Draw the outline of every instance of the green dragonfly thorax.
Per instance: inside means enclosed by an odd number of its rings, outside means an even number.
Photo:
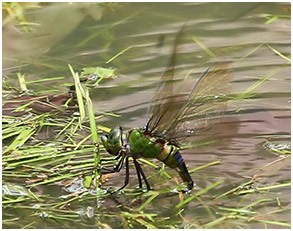
[[[123,135],[122,128],[120,127],[115,127],[107,134],[101,137],[101,142],[102,140],[103,145],[109,154],[114,155],[118,155],[121,150],[123,145],[122,136]]]

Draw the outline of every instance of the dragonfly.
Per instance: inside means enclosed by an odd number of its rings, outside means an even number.
[[[139,185],[142,189],[142,178],[148,191],[152,188],[138,161],[139,158],[154,158],[159,160],[172,169],[176,170],[189,191],[193,189],[195,184],[189,172],[181,152],[184,143],[192,143],[194,139],[206,131],[210,129],[223,114],[227,107],[229,90],[230,74],[228,70],[228,63],[223,62],[214,65],[206,70],[195,84],[188,94],[179,94],[175,89],[175,82],[174,77],[177,48],[183,29],[181,28],[176,37],[169,63],[161,78],[160,83],[149,108],[149,115],[145,126],[140,128],[133,129],[124,134],[122,127],[115,127],[108,133],[101,137],[102,143],[108,153],[116,157],[115,160],[120,162],[112,169],[105,169],[105,174],[110,173],[119,172],[125,163],[125,177],[124,184],[118,191],[126,187],[129,182],[129,161],[132,157],[136,171]]]

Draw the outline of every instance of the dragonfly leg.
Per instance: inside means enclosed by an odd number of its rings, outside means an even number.
[[[135,166],[136,170],[139,183],[139,188],[142,188],[142,184],[141,175],[140,171],[137,166],[138,162],[137,163],[136,159],[133,158],[133,159]]]
[[[116,161],[122,156],[122,155],[121,151],[115,158],[103,159],[101,159],[101,162]]]
[[[120,171],[123,165],[124,159],[125,158],[124,155],[114,169],[102,168],[101,169],[106,171],[108,172],[102,172],[102,174],[105,174],[118,172]]]
[[[134,163],[137,170],[138,171],[139,171],[142,177],[145,182],[147,189],[147,191],[151,190],[150,184],[149,183],[140,165],[137,161],[138,160],[134,159]]]
[[[119,191],[126,187],[129,182],[129,157],[130,156],[126,157],[125,165],[126,169],[125,181],[123,186],[119,189],[117,190]]]

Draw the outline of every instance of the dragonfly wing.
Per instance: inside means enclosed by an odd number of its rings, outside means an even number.
[[[228,63],[221,63],[212,67],[205,72],[199,80],[191,92],[186,102],[177,115],[177,119],[170,123],[166,131],[165,135],[168,140],[173,142],[176,140],[182,142],[186,138],[198,135],[212,127],[218,120],[220,116],[225,112],[229,98],[230,90],[229,81],[230,83],[231,76],[228,70]]]
[[[169,124],[170,120],[176,117],[181,108],[179,107],[177,102],[179,98],[174,96],[174,92],[173,85],[175,81],[174,78],[174,67],[176,62],[176,58],[177,48],[180,41],[184,26],[183,26],[178,33],[176,37],[174,46],[171,58],[168,66],[162,77],[162,79],[159,85],[159,88],[153,99],[152,103],[150,107],[150,115],[147,124],[146,129],[154,133],[160,133],[165,129],[167,124]]]

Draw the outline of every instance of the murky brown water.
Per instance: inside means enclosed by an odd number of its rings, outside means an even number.
[[[85,66],[100,66],[117,68],[118,79],[103,82],[98,88],[92,90],[91,94],[96,112],[105,111],[120,114],[120,118],[104,117],[96,122],[108,127],[121,126],[126,130],[135,127],[143,126],[146,120],[147,109],[156,89],[156,85],[167,64],[172,48],[174,36],[185,21],[186,25],[185,43],[179,50],[176,75],[185,77],[189,72],[196,80],[208,66],[220,60],[231,61],[232,93],[237,94],[244,92],[261,78],[269,77],[266,81],[252,91],[258,93],[251,99],[233,101],[229,105],[229,110],[238,110],[237,115],[227,116],[209,135],[210,139],[216,139],[217,143],[182,152],[189,169],[214,161],[220,160],[219,164],[198,170],[191,174],[197,185],[195,192],[218,181],[223,181],[220,185],[202,196],[200,200],[194,200],[185,207],[181,218],[173,207],[180,202],[177,194],[163,194],[155,198],[149,206],[145,209],[144,213],[158,213],[158,217],[169,218],[177,228],[197,228],[218,218],[216,206],[239,208],[261,199],[279,199],[284,209],[279,212],[269,213],[280,208],[276,201],[251,209],[263,216],[263,220],[270,220],[290,223],[290,187],[279,188],[266,193],[238,196],[232,196],[227,200],[213,200],[214,197],[250,180],[254,175],[262,175],[253,186],[260,187],[280,184],[290,180],[290,160],[280,160],[281,155],[270,151],[263,146],[268,139],[280,143],[289,143],[291,130],[290,105],[290,64],[271,49],[269,45],[286,56],[290,55],[291,33],[290,18],[279,18],[267,25],[265,15],[288,15],[286,3],[123,3],[102,9],[98,5],[89,6],[85,4],[71,6],[58,4],[28,13],[28,19],[38,19],[42,24],[37,36],[15,36],[15,31],[7,25],[3,32],[3,70],[9,82],[14,83],[20,64],[22,73],[27,73],[27,79],[32,80],[46,77],[66,76],[66,82],[72,82],[67,66],[68,62],[77,70]],[[101,212],[101,220],[115,228],[123,227],[120,219],[108,216],[124,209],[139,207],[140,198],[118,195],[105,198]],[[65,222],[60,226],[56,223],[36,218],[34,226],[38,228],[95,228],[95,222],[81,218],[77,225]],[[237,221],[227,219],[214,228],[285,228],[278,225],[252,221]],[[161,185],[157,182],[158,174],[152,167],[146,167],[145,172],[152,175],[150,182],[155,190],[176,187],[175,180],[163,180]],[[118,186],[123,183],[124,172],[110,177],[106,185]],[[20,218],[31,210],[3,210],[4,218],[6,212]],[[195,36],[218,57],[212,57],[194,41]],[[31,84],[30,88],[36,91],[51,89],[52,85]],[[132,167],[129,188],[137,186],[136,173]],[[104,63],[116,54],[129,46],[133,47],[108,64]],[[71,210],[76,211],[83,210],[91,202],[72,205]],[[153,221],[156,226],[170,228],[167,221]],[[26,218],[15,227],[22,227],[33,220]],[[61,81],[53,87],[59,90],[65,89]],[[53,186],[43,189],[47,193],[51,193]],[[177,172],[167,169],[171,176],[175,176]],[[54,186],[54,190],[61,192],[62,188]],[[15,228],[11,223],[5,228]],[[260,45],[263,44],[251,54],[248,54]],[[211,214],[205,208],[212,210]]]

